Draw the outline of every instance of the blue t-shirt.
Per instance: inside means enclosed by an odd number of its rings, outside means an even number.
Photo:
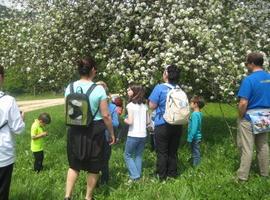
[[[188,137],[187,141],[189,142],[196,141],[200,141],[202,137],[201,129],[202,121],[202,113],[200,112],[193,112],[190,117],[189,121],[188,130]]]
[[[119,119],[117,111],[117,106],[111,102],[109,104],[109,111],[111,115],[112,120],[112,124],[114,128],[117,128],[119,125]]]
[[[256,71],[251,74],[245,78],[242,82],[239,90],[238,95],[239,98],[243,98],[248,100],[248,103],[247,110],[251,109],[270,108],[270,75],[268,72],[264,71]],[[249,120],[249,116],[245,115],[245,118]]]
[[[164,124],[166,123],[163,117],[163,116],[165,112],[166,101],[167,95],[170,89],[169,87],[164,84],[159,84],[157,85],[156,85],[151,94],[149,98],[148,99],[153,103],[157,105],[155,117],[154,122],[155,126],[159,126]],[[171,86],[176,86],[174,85],[173,85]]]
[[[117,107],[114,103],[110,102],[108,106],[109,111],[111,115],[113,128],[114,128],[114,131],[116,131],[119,126],[119,117],[117,111]],[[108,130],[106,129],[105,133],[105,137],[107,142],[110,142],[110,135]]]
[[[101,85],[97,85],[90,95],[89,98],[92,114],[95,114],[97,110],[99,107],[101,101],[107,99],[107,97],[106,93],[104,89]],[[93,83],[93,82],[88,81],[90,82],[83,81],[77,80],[79,81],[74,82],[73,88],[74,86],[74,92],[76,92],[80,93],[82,88],[83,93],[86,93],[87,91]],[[96,115],[94,119],[94,121],[101,120],[102,118],[100,110],[99,110]],[[65,91],[65,98],[69,93],[70,95],[70,86],[69,84]]]

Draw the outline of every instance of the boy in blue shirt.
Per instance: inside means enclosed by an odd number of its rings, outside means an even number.
[[[200,144],[202,136],[201,130],[202,120],[202,115],[201,110],[204,106],[205,105],[204,100],[202,97],[198,96],[195,96],[191,99],[190,104],[191,110],[193,111],[190,117],[188,129],[188,137],[187,141],[190,143],[192,156],[192,163],[194,167],[198,165],[199,164],[201,159],[200,152]]]

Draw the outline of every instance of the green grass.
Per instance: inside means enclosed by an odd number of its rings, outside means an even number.
[[[218,104],[208,104],[204,111],[203,131],[202,154],[202,164],[196,169],[192,168],[188,161],[190,154],[189,148],[186,142],[186,133],[182,137],[182,142],[179,151],[179,170],[181,174],[176,180],[169,180],[161,183],[151,176],[155,167],[155,154],[151,152],[147,145],[144,155],[144,168],[143,177],[139,182],[132,185],[127,185],[128,175],[123,158],[123,144],[113,146],[113,152],[110,163],[111,173],[111,181],[108,186],[103,186],[94,191],[96,199],[122,200],[139,200],[143,199],[148,200],[183,200],[203,200],[207,199],[212,200],[220,200],[227,199],[231,200],[248,199],[270,199],[270,181],[262,178],[258,176],[258,168],[255,161],[251,169],[250,180],[246,183],[239,184],[234,181],[235,173],[239,165],[238,153],[234,143],[237,130],[233,129],[233,138],[231,137],[220,112]],[[33,158],[30,148],[30,135],[29,130],[33,121],[41,111],[27,113],[26,118],[26,130],[24,134],[16,137],[17,145],[17,161],[14,169],[11,188],[11,200],[62,200],[64,195],[66,172],[68,168],[66,153],[66,128],[64,124],[63,109],[62,105],[46,109],[52,116],[52,123],[48,128],[50,134],[46,139],[44,164],[46,169],[39,174],[35,174],[32,170]],[[85,181],[86,173],[81,173],[76,185],[74,192],[73,199],[77,200],[84,199],[86,185]],[[222,105],[228,122],[232,126],[236,127],[236,111],[233,107],[226,105]]]
[[[15,97],[17,101],[32,100],[48,99],[61,98],[63,98],[64,94],[60,94],[48,93],[44,93],[42,94],[34,95],[30,94],[16,95],[13,96]]]

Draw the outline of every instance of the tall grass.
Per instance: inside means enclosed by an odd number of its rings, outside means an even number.
[[[186,142],[186,134],[183,135],[181,145],[178,152],[179,158],[179,168],[180,176],[176,179],[171,179],[165,182],[160,182],[151,175],[154,171],[155,167],[155,154],[149,150],[149,145],[147,145],[144,156],[143,166],[144,164],[143,178],[138,182],[131,185],[127,185],[128,176],[123,157],[123,144],[114,145],[110,163],[111,175],[111,179],[108,186],[100,186],[95,192],[95,199],[124,200],[138,200],[142,199],[149,200],[183,200],[203,200],[207,199],[219,200],[228,199],[232,200],[247,199],[270,199],[270,181],[261,178],[258,174],[258,167],[254,161],[251,171],[250,180],[246,183],[240,184],[235,182],[234,177],[239,164],[238,151],[233,141],[236,139],[231,137],[220,112],[218,104],[208,104],[204,110],[202,153],[202,162],[199,167],[194,169],[189,162],[190,154],[190,149]],[[44,171],[38,174],[33,172],[33,156],[30,150],[30,127],[33,121],[41,111],[27,113],[26,118],[26,130],[24,134],[16,138],[17,144],[17,159],[12,178],[11,193],[11,200],[59,200],[63,199],[64,193],[66,173],[68,166],[66,154],[66,128],[64,124],[64,110],[61,106],[44,109],[52,115],[52,123],[48,126],[49,136],[46,138],[45,149]],[[86,174],[82,171],[76,185],[72,199],[79,200],[84,199],[86,187]],[[232,126],[236,127],[236,113],[235,109],[227,105],[222,105],[228,123]],[[236,130],[233,130],[234,137],[236,136]]]

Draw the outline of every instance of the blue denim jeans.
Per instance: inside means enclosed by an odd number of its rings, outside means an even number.
[[[124,155],[125,161],[129,172],[130,178],[134,180],[139,178],[141,177],[142,169],[142,155],[144,150],[146,139],[147,138],[129,137],[128,135],[126,143]]]
[[[194,141],[192,141],[191,144],[192,160],[192,162],[193,166],[197,166],[199,164],[201,160],[200,151],[200,142],[202,141],[196,140]]]

